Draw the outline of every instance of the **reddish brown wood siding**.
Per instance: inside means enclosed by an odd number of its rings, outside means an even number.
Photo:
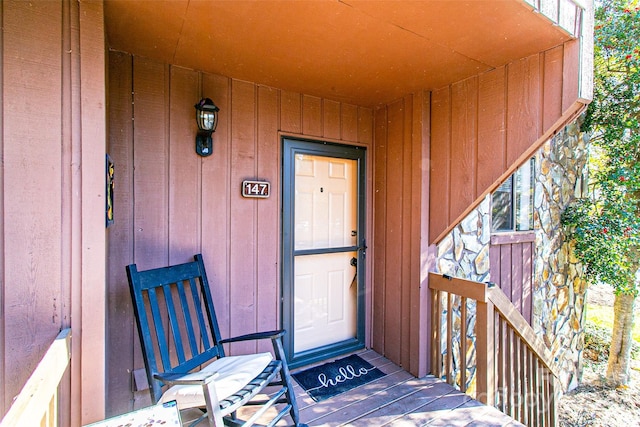
[[[514,62],[487,73],[459,82],[433,92],[431,111],[432,118],[430,216],[429,242],[435,242],[497,184],[500,177],[508,175],[526,155],[547,138],[564,122],[583,107],[578,98],[579,41],[571,41],[562,46]]]
[[[56,335],[63,315],[69,316],[68,308],[63,312],[64,303],[68,303],[69,288],[65,285],[65,296],[61,295],[62,251],[60,238],[62,223],[62,176],[59,172],[62,156],[60,136],[62,82],[61,51],[53,45],[62,32],[61,7],[60,3],[46,2],[29,7],[27,3],[10,3],[2,6],[3,28],[3,108],[2,225],[3,309],[0,350],[4,368],[0,373],[3,413],[8,409],[14,396],[21,388]],[[38,137],[29,133],[36,116],[44,124]],[[33,149],[36,145],[41,154],[47,153],[47,157],[34,154]],[[31,25],[43,30],[34,32]],[[51,107],[42,110],[43,103]],[[21,191],[5,191],[12,188]],[[44,205],[51,209],[39,209]],[[32,103],[27,99],[40,100]]]
[[[280,132],[368,146],[373,144],[373,116],[371,110],[302,94],[293,93],[159,63],[112,51],[109,58],[110,132],[110,153],[116,165],[115,223],[109,230],[109,355],[109,413],[119,413],[144,404],[142,394],[131,394],[131,371],[143,367],[132,317],[124,266],[135,261],[141,269],[187,261],[194,253],[202,252],[206,263],[222,332],[226,336],[280,327]],[[194,105],[201,96],[210,97],[220,108],[220,122],[214,135],[213,155],[204,159],[194,152],[195,131]],[[241,181],[250,177],[271,181],[272,195],[267,199],[244,199],[240,192]],[[231,348],[233,353],[256,351],[256,343],[244,343]]]
[[[525,232],[498,234],[492,236],[490,248],[491,280],[501,289],[527,321],[531,324],[532,306],[533,264],[535,236],[533,232]]]
[[[374,256],[373,287],[373,348],[391,360],[417,375],[422,362],[421,335],[425,332],[419,320],[424,296],[420,287],[420,266],[421,246],[420,233],[423,222],[422,197],[422,167],[427,121],[423,116],[428,109],[428,95],[419,94],[414,96],[408,96],[376,111],[375,116],[375,156],[374,221],[373,252]]]
[[[104,213],[106,116],[103,8],[102,2],[34,2],[4,1],[0,8],[2,61],[0,65],[2,100],[0,108],[0,145],[3,159],[0,174],[0,199],[3,207],[0,216],[0,272],[0,417],[6,412],[23,385],[61,329],[72,327],[72,357],[70,370],[63,378],[60,390],[60,425],[83,425],[104,416],[105,252]]]

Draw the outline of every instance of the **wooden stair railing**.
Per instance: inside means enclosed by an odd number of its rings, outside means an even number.
[[[470,394],[481,402],[495,407],[526,425],[545,427],[555,427],[557,423],[557,404],[561,390],[559,379],[560,370],[549,351],[524,318],[499,288],[491,285],[434,273],[429,273],[429,286],[432,291],[432,374]],[[467,356],[470,349],[466,338],[470,332],[475,336],[475,396],[467,387],[469,380],[467,376]],[[475,331],[467,331],[467,325],[471,315],[468,308],[468,301],[475,301]],[[454,348],[454,325],[460,329],[459,348]],[[459,322],[454,319],[453,309],[459,303]],[[454,355],[460,355],[454,361]]]
[[[17,427],[32,426],[53,427],[58,425],[58,391],[60,382],[69,365],[71,354],[71,329],[66,329],[61,331],[51,345],[15,400],[7,413],[0,423],[0,427]]]

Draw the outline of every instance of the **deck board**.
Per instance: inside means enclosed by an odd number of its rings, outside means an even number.
[[[381,378],[326,400],[316,402],[296,383],[294,387],[300,410],[301,421],[311,427],[365,427],[454,426],[505,426],[514,427],[522,425],[496,409],[482,404],[432,376],[416,378],[377,353],[368,350],[358,354],[387,375]]]

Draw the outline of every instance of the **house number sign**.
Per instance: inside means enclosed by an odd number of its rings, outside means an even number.
[[[261,181],[245,180],[242,184],[242,196],[249,198],[268,198],[270,195],[270,182],[266,181]]]

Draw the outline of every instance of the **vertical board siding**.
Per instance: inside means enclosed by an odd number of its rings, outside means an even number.
[[[580,43],[578,39],[565,44],[563,51],[563,70],[562,78],[563,82],[562,95],[562,110],[568,110],[571,106],[580,95]]]
[[[298,134],[302,133],[302,103],[301,96],[299,93],[283,91],[281,95],[281,130],[284,132],[289,132],[294,134]]]
[[[341,119],[340,103],[335,101],[323,100],[323,137],[330,139],[340,139],[341,134],[340,129],[340,117]]]
[[[257,291],[257,324],[260,330],[274,330],[280,327],[279,307],[280,291],[278,270],[280,263],[280,218],[279,214],[281,201],[279,192],[275,191],[271,197],[257,202],[257,266],[256,273],[261,283]],[[280,143],[274,148],[273,135],[277,134],[279,123],[279,92],[274,89],[266,87],[258,87],[257,148],[259,154],[257,178],[270,180],[273,189],[280,188],[280,175],[273,172],[279,170],[281,155]],[[259,351],[268,351],[272,350],[272,344],[264,339],[257,343]]]
[[[561,46],[544,53],[543,98],[544,107],[542,122],[543,128],[547,129],[553,125],[553,124],[562,113],[562,108],[563,96],[562,92],[563,86],[563,54],[564,50]]]
[[[257,199],[245,199],[241,196],[240,187],[242,180],[256,176],[257,171],[256,124],[256,86],[248,82],[232,81],[231,96],[233,101],[231,105],[231,179],[229,185],[231,189],[230,201],[231,205],[230,228],[231,237],[230,244],[230,275],[229,280],[232,284],[230,291],[230,335],[235,336],[256,330],[257,279],[255,270],[257,241]],[[255,352],[255,342],[249,341],[235,345],[232,352],[237,354]]]
[[[193,248],[200,247],[200,181],[200,163],[196,156],[183,156],[182,154],[194,150],[193,132],[194,114],[186,114],[194,109],[194,105],[199,98],[199,80],[196,72],[181,68],[173,67],[170,71],[169,104],[169,151],[168,180],[171,184],[168,196],[168,239],[173,243],[169,248],[169,264],[175,264],[189,261],[193,255]]]
[[[507,69],[507,148],[506,152],[507,158],[507,165],[512,165],[538,138],[542,133],[541,113],[540,109],[541,87],[540,55],[533,55],[510,64]]]
[[[6,281],[7,277],[5,273],[5,244],[0,247],[0,302],[1,310],[5,312],[4,304],[5,306]],[[7,404],[5,396],[7,395],[8,391],[5,386],[5,370],[3,366],[0,370],[0,385],[0,410],[4,415],[9,407]],[[4,316],[0,316],[0,360],[6,361],[6,348],[8,343],[5,340],[5,334],[6,324]],[[3,97],[3,101],[0,105],[0,137],[0,149],[3,154],[6,144],[5,140],[4,123],[4,104],[6,101]],[[0,166],[0,201],[4,210],[5,190],[5,169],[4,164]],[[5,239],[5,230],[6,224],[3,215],[0,218],[0,238],[4,243]],[[4,63],[0,68],[0,89],[4,97]],[[4,33],[0,30],[0,51],[4,56]],[[0,6],[0,20],[4,21],[4,15],[3,8]],[[68,38],[68,31],[65,31],[65,34]]]
[[[104,214],[105,120],[106,114],[103,6],[101,2],[32,2],[6,1],[0,8],[2,27],[0,32],[2,104],[0,110],[2,165],[0,169],[0,201],[2,205],[0,236],[3,248],[0,255],[0,360],[0,416],[5,413],[61,329],[73,327],[71,367],[60,383],[58,402],[60,413],[50,415],[59,419],[61,425],[82,425],[104,416],[105,346],[104,302],[105,252]]]
[[[476,194],[480,194],[500,177],[501,173],[507,168],[506,157],[506,129],[505,90],[506,70],[504,66],[479,76],[478,86],[478,156]]]
[[[117,189],[114,193],[114,207],[118,218],[109,229],[108,262],[107,275],[112,279],[106,302],[112,309],[109,316],[109,326],[107,330],[107,349],[115,348],[119,349],[120,358],[108,357],[107,373],[124,372],[131,368],[130,363],[139,348],[134,347],[136,331],[131,326],[132,304],[125,271],[122,266],[128,264],[133,257],[133,206],[131,202],[133,195],[133,151],[130,142],[133,136],[132,85],[132,56],[115,52],[110,55],[110,72],[108,76],[109,104],[108,125],[110,132],[110,146],[108,151],[114,164],[117,180]],[[106,400],[114,403],[108,411],[107,416],[133,410],[134,405],[130,399],[124,400],[117,397],[130,393],[134,386],[130,376],[115,376],[110,379]]]
[[[141,270],[168,264],[169,247],[165,244],[168,238],[169,216],[168,198],[169,188],[168,158],[169,150],[167,112],[169,82],[168,67],[142,58],[133,58],[132,88],[133,98],[133,135],[130,153],[133,157],[133,171],[131,175],[133,191],[129,202],[133,207],[133,257],[125,265],[135,262]],[[143,367],[143,360],[134,319],[130,313],[129,323],[135,332],[133,361],[128,361],[128,369],[119,375]],[[148,405],[149,403],[144,397],[139,401],[133,396],[124,394],[135,404]],[[129,210],[128,204],[121,207],[114,206],[114,221],[119,222],[118,209]],[[114,308],[109,306],[109,323]],[[120,358],[120,349],[109,349],[109,352],[116,351]],[[110,377],[114,378],[119,373],[110,373]],[[110,238],[110,244],[118,243],[114,239]],[[135,209],[135,206],[144,206],[144,209]],[[119,398],[109,404],[118,404]],[[110,291],[111,278],[108,285]],[[108,412],[115,413],[108,408]]]
[[[168,86],[168,66],[137,57],[134,60],[133,86],[134,100],[133,104],[134,112],[134,168],[133,179],[134,193],[132,203],[136,206],[144,206],[145,209],[134,209],[134,258],[131,262],[136,262],[141,270],[168,264],[168,205],[169,179],[168,168],[169,162],[167,126],[164,125]]]
[[[499,282],[498,280],[499,285],[504,292],[509,298],[511,301],[512,297],[512,287],[513,283],[512,270],[512,249],[510,245],[499,245],[500,252],[499,263]]]
[[[511,298],[513,305],[518,309],[521,314],[523,313],[523,263],[523,243],[518,243],[511,246],[512,255],[511,258],[512,275]]]
[[[351,105],[341,105],[341,125],[340,134],[342,139],[352,141],[357,141],[363,143],[371,143],[370,139],[364,140],[358,136],[363,135],[362,128],[360,127],[359,116],[359,111],[358,107]],[[369,128],[369,136],[371,136],[371,128],[372,118],[370,114],[368,120],[364,124]],[[372,110],[365,110],[370,112]]]
[[[2,226],[3,248],[11,249],[3,252],[1,325],[3,333],[0,354],[3,358],[1,380],[2,409],[4,414],[56,336],[63,321],[68,325],[69,319],[62,319],[65,296],[70,295],[70,279],[62,269],[62,222],[70,223],[71,219],[68,212],[63,213],[63,188],[61,167],[71,167],[63,164],[61,136],[62,120],[62,11],[60,2],[6,2],[2,4],[3,31],[2,50],[3,106],[2,163],[3,201]],[[34,118],[37,124],[34,132]]]
[[[534,244],[523,244],[522,257],[523,262],[522,269],[522,311],[521,313],[526,320],[532,325],[533,284],[533,268],[535,252]]]
[[[399,101],[388,106],[387,127],[387,155],[385,164],[386,170],[386,185],[387,189],[386,198],[386,244],[387,256],[385,260],[386,268],[384,279],[386,283],[385,292],[384,320],[386,333],[384,355],[393,361],[400,364],[402,336],[402,311],[403,255],[402,247],[403,239],[403,173],[404,119],[403,102]]]
[[[212,136],[213,140],[213,154],[200,162],[202,172],[201,195],[202,223],[201,250],[206,267],[217,314],[221,334],[226,337],[230,337],[230,295],[231,285],[229,280],[230,238],[230,226],[229,222],[231,189],[229,177],[230,171],[230,155],[231,151],[230,132],[231,127],[230,114],[219,115],[219,121],[216,131]],[[211,98],[222,111],[230,111],[231,100],[230,81],[226,77],[207,75],[201,75],[202,95]],[[194,141],[195,132],[190,139]]]
[[[303,119],[303,134],[311,136],[323,136],[322,100],[320,98],[306,95],[303,95],[303,111],[302,115]]]
[[[419,358],[424,352],[419,347],[424,341],[421,335],[420,314],[424,308],[420,303],[420,241],[422,198],[422,178],[424,125],[423,114],[426,109],[422,95],[406,97],[375,111],[374,166],[374,234],[372,347],[377,351],[399,365],[417,375],[425,361]]]
[[[431,342],[431,314],[427,308],[431,306],[431,293],[428,287],[428,272],[435,257],[431,257],[430,253],[435,246],[429,244],[427,237],[429,233],[429,199],[427,191],[429,191],[431,178],[430,174],[424,172],[430,170],[431,114],[431,93],[422,92],[414,104],[414,122],[417,127],[414,131],[414,137],[416,178],[420,184],[420,192],[414,192],[414,209],[419,209],[419,214],[414,222],[416,232],[412,233],[415,243],[416,250],[411,252],[421,254],[415,261],[414,273],[417,277],[412,288],[412,295],[413,311],[419,314],[412,319],[411,352],[412,359],[410,369],[416,376],[421,377],[428,373],[430,368]]]
[[[451,90],[451,114],[452,118],[451,127],[451,168],[456,172],[451,174],[451,186],[458,190],[450,202],[452,211],[462,211],[474,202],[476,191],[476,179],[478,143],[477,139],[478,93],[478,85],[477,76],[452,85]]]
[[[374,258],[373,267],[373,292],[372,347],[384,355],[385,340],[389,326],[385,323],[386,287],[386,259],[393,256],[393,252],[387,249],[387,236],[386,232],[387,214],[387,170],[386,166],[388,145],[387,135],[388,122],[386,109],[378,109],[375,114],[374,165],[375,170],[374,179],[374,215],[373,238],[375,245],[373,249]]]
[[[342,132],[342,139],[349,141],[356,141],[362,144],[369,145],[373,143],[373,128],[372,124],[373,120],[373,113],[371,109],[359,107],[355,112],[357,124],[356,125],[357,128],[355,136],[351,129],[351,125],[347,127],[346,124],[352,121],[347,121],[343,123]],[[342,112],[351,111],[355,108],[350,109],[351,105],[343,105]],[[343,114],[343,117],[352,117],[351,115]]]
[[[516,238],[505,241],[493,238],[490,248],[490,262],[491,266],[490,273],[493,282],[497,284],[526,320],[531,324],[532,302],[532,290],[534,243],[531,238],[521,239]]]
[[[124,270],[127,264],[135,262],[144,269],[186,261],[199,251],[203,253],[223,337],[280,327],[280,194],[281,132],[303,136],[373,144],[373,110],[171,66],[111,51],[109,61],[110,91],[110,152],[116,166],[115,223],[110,230],[109,249],[111,263],[108,272],[109,385],[108,414],[119,413],[148,404],[131,391],[131,371],[143,368]],[[210,97],[220,107],[219,124],[213,137],[213,154],[206,158],[195,154],[195,134],[194,105],[201,97]],[[271,182],[271,196],[267,199],[246,199],[241,196],[241,182],[246,179],[262,179]],[[228,349],[235,354],[272,348],[268,342],[259,344],[248,342]]]
[[[413,181],[414,169],[411,168],[414,164],[413,141],[412,137],[413,131],[413,97],[408,96],[403,99],[403,114],[404,118],[403,128],[402,163],[401,167],[402,175],[402,230],[401,263],[402,267],[401,284],[401,312],[402,312],[400,357],[401,365],[408,368],[410,364],[410,354],[409,350],[411,338],[410,332],[412,320],[410,315],[411,311],[411,284],[416,282],[412,282],[412,262],[416,257],[412,251],[412,238],[413,224],[419,217],[415,215],[412,209],[414,188],[419,195],[419,181]]]
[[[78,244],[79,255],[75,262],[81,269],[81,280],[74,284],[73,313],[76,319],[81,318],[81,345],[76,343],[75,361],[71,366],[80,368],[80,379],[74,379],[73,387],[80,395],[80,405],[75,394],[71,398],[75,413],[81,412],[80,422],[84,424],[103,418],[106,410],[105,396],[107,376],[105,371],[106,357],[106,311],[105,298],[106,292],[105,275],[106,242],[104,229],[105,219],[105,190],[106,108],[107,102],[105,90],[106,70],[104,12],[102,2],[81,2],[70,6],[74,16],[80,23],[79,39],[80,89],[74,95],[76,107],[80,110],[80,133],[74,142],[74,150],[78,150],[82,169],[79,183],[81,204],[81,215],[78,221],[78,230],[81,234]]]
[[[435,230],[443,231],[449,224],[451,206],[450,199],[457,196],[451,189],[451,171],[453,167],[451,160],[451,102],[450,89],[446,88],[432,93],[432,103],[431,110],[432,114],[431,125],[432,134],[430,155],[431,159],[431,187],[429,193],[431,210],[430,215],[430,231],[435,234]],[[460,167],[455,167],[456,173]]]
[[[497,184],[499,179],[515,168],[524,155],[561,125],[573,115],[581,102],[578,97],[579,45],[575,40],[545,52],[524,58],[502,67],[433,92],[431,110],[431,174],[429,242],[435,243]]]

